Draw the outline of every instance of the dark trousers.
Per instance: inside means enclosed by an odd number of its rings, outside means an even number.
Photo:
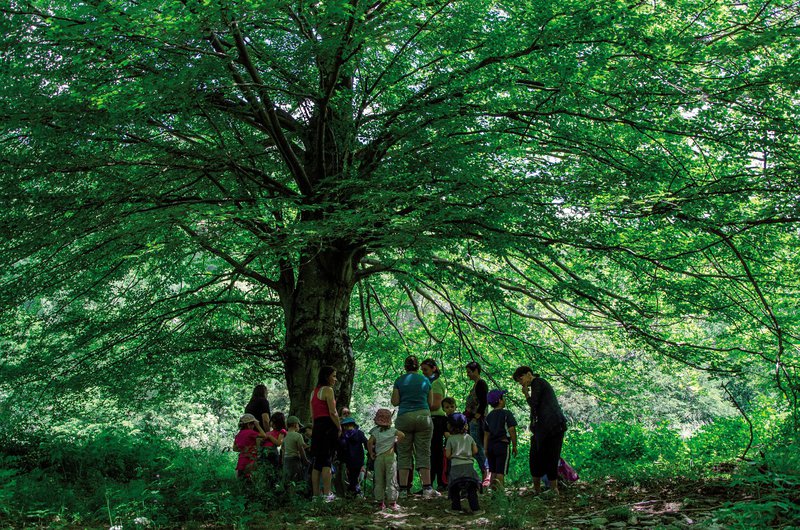
[[[443,450],[444,444],[444,436],[447,426],[447,416],[431,416],[433,424],[433,432],[431,442],[431,481],[437,483],[439,488],[446,487],[446,482],[444,475],[444,454]]]
[[[466,492],[467,500],[472,512],[479,510],[478,491],[478,483],[473,480],[458,480],[450,485],[448,491],[448,495],[451,502],[451,508],[454,510],[461,510],[461,495],[464,490]]]
[[[348,491],[355,493],[360,493],[361,489],[359,483],[359,478],[361,470],[363,466],[360,465],[356,466],[347,466],[346,473],[347,471]]]
[[[529,466],[532,477],[541,477],[547,475],[549,480],[558,480],[558,464],[563,443],[564,437],[564,432],[559,430],[557,432],[544,435],[534,435],[532,439],[529,457]]]

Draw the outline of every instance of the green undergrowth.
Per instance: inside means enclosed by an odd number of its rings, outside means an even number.
[[[245,528],[264,518],[264,513],[284,513],[272,522],[290,524],[296,516],[308,520],[342,520],[347,511],[341,504],[308,503],[302,496],[275,486],[277,478],[258,474],[254,485],[245,487],[233,477],[236,455],[218,448],[206,450],[186,448],[159,436],[101,428],[83,431],[80,435],[28,436],[3,445],[0,454],[0,526],[65,528],[86,527],[187,527],[207,525]],[[763,444],[753,451],[755,461],[732,465],[748,437],[741,425],[724,421],[705,427],[686,440],[667,428],[647,429],[626,425],[602,424],[586,431],[570,430],[565,443],[564,454],[581,475],[581,483],[605,484],[609,479],[620,486],[711,477],[722,478],[730,487],[748,490],[747,500],[727,503],[714,512],[714,520],[720,527],[785,526],[800,518],[798,495],[800,480],[800,441],[789,435],[782,436],[779,443]],[[530,521],[535,504],[500,498],[493,501],[490,507],[505,528],[522,528]],[[528,482],[527,447],[521,446],[508,477],[509,486],[524,486]],[[575,507],[588,510],[592,497],[579,499],[588,506]],[[626,511],[614,518],[622,520],[630,514]]]

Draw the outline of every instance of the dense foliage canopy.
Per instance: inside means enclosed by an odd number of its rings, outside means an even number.
[[[695,367],[724,382],[734,398],[743,396],[742,381],[773,394],[795,411],[798,397],[798,232],[800,85],[798,6],[793,2],[518,0],[328,0],[324,2],[269,0],[12,0],[0,7],[3,57],[0,90],[0,172],[3,335],[2,399],[10,403],[21,395],[86,392],[146,399],[199,388],[232,370],[285,376],[294,412],[307,414],[307,397],[319,365],[332,362],[344,376],[339,401],[349,402],[355,366],[353,340],[387,348],[378,360],[390,365],[406,351],[434,351],[443,359],[475,358],[500,365],[527,362],[601,395],[620,366]]]

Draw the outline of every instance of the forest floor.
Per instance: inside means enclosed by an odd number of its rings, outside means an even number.
[[[560,496],[547,495],[535,496],[526,488],[509,489],[503,497],[487,494],[480,496],[481,509],[486,513],[479,515],[449,514],[444,511],[450,506],[446,496],[425,500],[418,496],[400,499],[400,510],[378,510],[375,501],[363,499],[350,499],[312,505],[298,511],[288,519],[284,510],[270,514],[270,528],[278,528],[283,521],[286,528],[304,525],[308,527],[376,529],[445,528],[460,529],[483,528],[610,528],[642,529],[647,528],[669,529],[688,528],[721,529],[730,525],[718,522],[716,511],[738,501],[753,499],[752,493],[720,482],[674,482],[648,486],[624,486],[610,481],[602,485],[577,483],[563,490]],[[786,522],[776,521],[775,527],[787,527]]]

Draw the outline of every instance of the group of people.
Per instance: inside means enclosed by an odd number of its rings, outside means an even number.
[[[433,359],[418,360],[414,355],[404,360],[405,373],[394,382],[391,401],[397,412],[384,408],[378,409],[373,419],[375,426],[366,434],[361,431],[347,409],[337,410],[334,389],[337,379],[336,369],[328,365],[320,368],[317,384],[309,398],[313,424],[304,426],[296,416],[271,415],[264,384],[256,387],[241,419],[233,450],[239,451],[238,476],[248,478],[259,460],[281,468],[284,480],[291,483],[310,479],[313,499],[335,500],[332,486],[336,459],[342,476],[347,476],[347,491],[358,495],[365,472],[364,450],[369,456],[369,464],[373,469],[374,496],[380,508],[398,508],[398,499],[409,495],[415,468],[419,475],[423,498],[437,497],[447,490],[452,512],[462,512],[461,498],[465,496],[469,505],[462,510],[473,513],[479,510],[478,492],[485,487],[502,492],[511,456],[517,457],[517,420],[506,407],[506,390],[490,389],[482,377],[480,363],[471,362],[465,366],[466,374],[473,382],[462,412],[457,412],[456,400],[448,395],[439,368]],[[530,408],[530,429],[532,439],[529,461],[535,494],[541,492],[542,478],[547,477],[554,494],[559,492],[558,466],[567,423],[551,385],[526,366],[520,366],[513,374]],[[474,461],[479,465],[480,477],[475,470]],[[278,456],[277,447],[282,447],[282,458]]]

